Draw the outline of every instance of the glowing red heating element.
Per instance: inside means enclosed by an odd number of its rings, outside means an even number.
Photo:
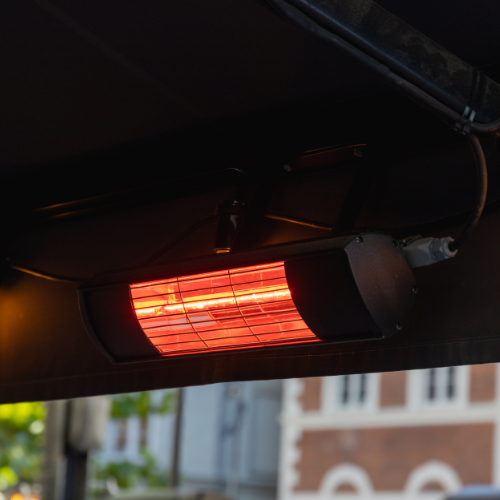
[[[269,264],[131,285],[131,300],[141,327],[153,345],[164,355],[186,353],[186,351],[205,352],[297,343],[320,341],[303,321],[292,300],[285,275],[284,262]]]

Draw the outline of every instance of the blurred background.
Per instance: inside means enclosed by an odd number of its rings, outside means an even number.
[[[39,403],[0,405],[0,500],[169,499],[216,500],[329,500],[439,500],[447,498],[500,498],[500,369],[494,364],[374,374],[233,383]]]

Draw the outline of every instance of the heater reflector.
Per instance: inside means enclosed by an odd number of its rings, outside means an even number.
[[[130,285],[131,300],[138,321],[149,340],[162,355],[184,354],[188,352],[199,352],[241,349],[269,345],[315,342],[320,340],[308,327],[300,315],[292,299],[285,274],[284,261],[270,264],[253,266]]]
[[[120,270],[96,276],[80,286],[78,292],[83,321],[95,345],[114,363],[125,363],[164,359],[176,364],[180,357],[228,357],[233,355],[244,360],[251,349],[253,356],[262,357],[298,348],[305,353],[325,348],[330,343],[367,341],[386,338],[399,331],[409,318],[415,302],[416,282],[400,246],[389,236],[377,234],[365,234],[333,238],[319,239],[269,246],[247,251],[226,253],[176,261],[149,267]]]

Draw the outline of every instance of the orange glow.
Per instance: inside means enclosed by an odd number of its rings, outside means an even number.
[[[24,496],[20,495],[22,494],[17,493],[13,495],[12,494],[11,500],[24,500]]]
[[[189,352],[209,352],[223,350],[320,341],[302,320],[292,300],[286,279],[283,262],[269,264],[131,285],[131,298],[137,318],[149,340],[163,355],[182,354]]]

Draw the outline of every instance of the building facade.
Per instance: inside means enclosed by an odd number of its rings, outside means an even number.
[[[468,484],[487,484],[500,485],[500,424],[499,371],[497,365],[492,364],[373,374],[288,380],[284,382],[278,500],[397,500],[439,500]]]
[[[275,380],[217,384],[186,388],[184,394],[184,406],[182,418],[180,452],[181,489],[188,494],[207,491],[217,492],[228,498],[236,500],[275,500],[276,494],[280,430],[278,421],[282,397],[281,392],[282,382]],[[101,464],[117,463],[125,461],[140,464],[142,460],[141,448],[146,446],[161,470],[169,471],[171,467],[174,435],[174,413],[163,415],[151,414],[147,420],[147,425],[137,417],[130,418],[125,422],[113,419],[109,422],[104,446],[96,458]],[[160,397],[164,391],[155,391],[156,396]]]

